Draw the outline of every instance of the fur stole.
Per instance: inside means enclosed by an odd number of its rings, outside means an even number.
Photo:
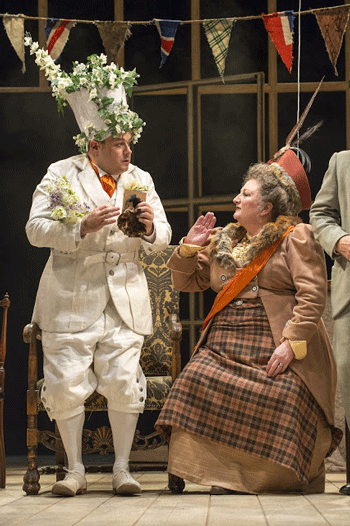
[[[216,233],[210,244],[210,256],[218,262],[221,267],[227,268],[236,269],[236,263],[232,255],[232,250],[242,239],[245,235],[247,230],[238,223],[231,223]],[[240,261],[243,267],[247,266],[263,249],[273,244],[291,225],[295,225],[302,222],[301,218],[294,216],[284,216],[280,215],[275,222],[267,223],[257,235],[251,238],[250,244],[248,249]]]

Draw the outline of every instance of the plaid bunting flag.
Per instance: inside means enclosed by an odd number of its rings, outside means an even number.
[[[212,20],[203,22],[203,25],[207,39],[212,51],[218,70],[223,82],[224,82],[224,77],[225,63],[228,51],[229,42],[230,40],[233,22],[226,19],[222,19],[218,20]]]
[[[22,73],[25,73],[26,69],[25,67],[24,40],[24,20],[21,16],[10,15],[3,15],[3,23],[8,37],[12,45],[18,56],[22,62]]]
[[[350,5],[346,5],[337,8],[314,11],[314,15],[315,15],[323,37],[330,60],[334,68],[335,73],[338,77],[338,72],[336,66],[337,61],[345,32],[348,24],[350,12]]]
[[[153,22],[156,26],[158,30],[161,40],[161,59],[160,68],[164,65],[170,53],[174,43],[175,37],[180,21],[178,20],[158,20],[154,19]]]
[[[45,31],[47,39],[47,50],[52,59],[55,60],[59,57],[64,48],[69,37],[70,30],[76,25],[76,22],[71,22],[70,20],[62,19],[48,18],[46,24]]]
[[[262,15],[264,24],[282,60],[291,74],[293,56],[293,42],[294,20],[295,17],[293,11],[285,11],[280,13],[274,13],[267,15]]]

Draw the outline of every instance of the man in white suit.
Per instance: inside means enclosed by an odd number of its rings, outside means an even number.
[[[54,494],[72,496],[86,491],[86,481],[82,455],[82,434],[84,419],[84,402],[95,389],[107,398],[109,415],[115,452],[112,486],[115,493],[132,494],[140,492],[140,485],[129,473],[128,461],[139,413],[143,411],[146,395],[146,383],[139,361],[144,335],[152,333],[152,319],[146,280],[138,259],[138,253],[141,246],[148,252],[164,249],[170,242],[171,230],[150,175],[130,163],[132,141],[139,135],[142,121],[127,109],[123,83],[115,90],[109,90],[106,99],[104,89],[89,95],[82,101],[82,89],[65,95],[77,118],[81,133],[77,142],[87,152],[52,164],[34,193],[32,206],[26,230],[29,241],[35,246],[51,248],[51,253],[40,281],[32,319],[41,327],[44,356],[44,384],[42,390],[42,400],[50,418],[56,420],[68,459],[68,472],[64,480],[56,483],[52,489]],[[140,237],[128,237],[117,227],[117,218],[122,210],[124,191],[126,185],[142,188],[147,193],[145,201],[137,205],[137,218],[145,227],[145,233]],[[72,221],[62,219],[62,214],[68,216],[72,206],[60,207],[60,221],[53,213],[53,205],[62,184],[63,175],[80,207],[85,207],[90,212]],[[110,114],[102,116],[96,111],[104,104]],[[123,71],[119,73],[123,81],[129,74]],[[109,72],[102,60],[101,70]],[[72,95],[78,95],[76,100],[71,100]]]
[[[331,302],[334,325],[333,350],[337,367],[338,380],[344,406],[347,423],[350,425],[350,150],[335,153],[331,158],[328,169],[325,174],[322,185],[310,210],[310,220],[316,237],[326,252],[334,261],[332,273]]]

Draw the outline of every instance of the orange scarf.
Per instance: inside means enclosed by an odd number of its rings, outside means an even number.
[[[264,249],[245,267],[239,270],[237,273],[218,294],[210,311],[203,324],[203,329],[208,325],[209,321],[239,294],[245,287],[259,272],[264,266],[273,254],[285,236],[295,228],[292,224],[284,233],[280,238],[276,240],[274,244]]]

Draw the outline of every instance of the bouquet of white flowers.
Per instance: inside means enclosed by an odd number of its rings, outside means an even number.
[[[147,192],[149,189],[150,188],[146,185],[142,185],[136,180],[134,180],[130,182],[125,184],[124,187],[125,189],[139,191]]]
[[[83,204],[79,203],[78,195],[73,190],[66,176],[57,177],[53,183],[46,186],[45,190],[49,193],[49,208],[51,211],[51,218],[62,223],[73,225],[77,223],[86,215],[90,212],[90,207],[84,202]]]

